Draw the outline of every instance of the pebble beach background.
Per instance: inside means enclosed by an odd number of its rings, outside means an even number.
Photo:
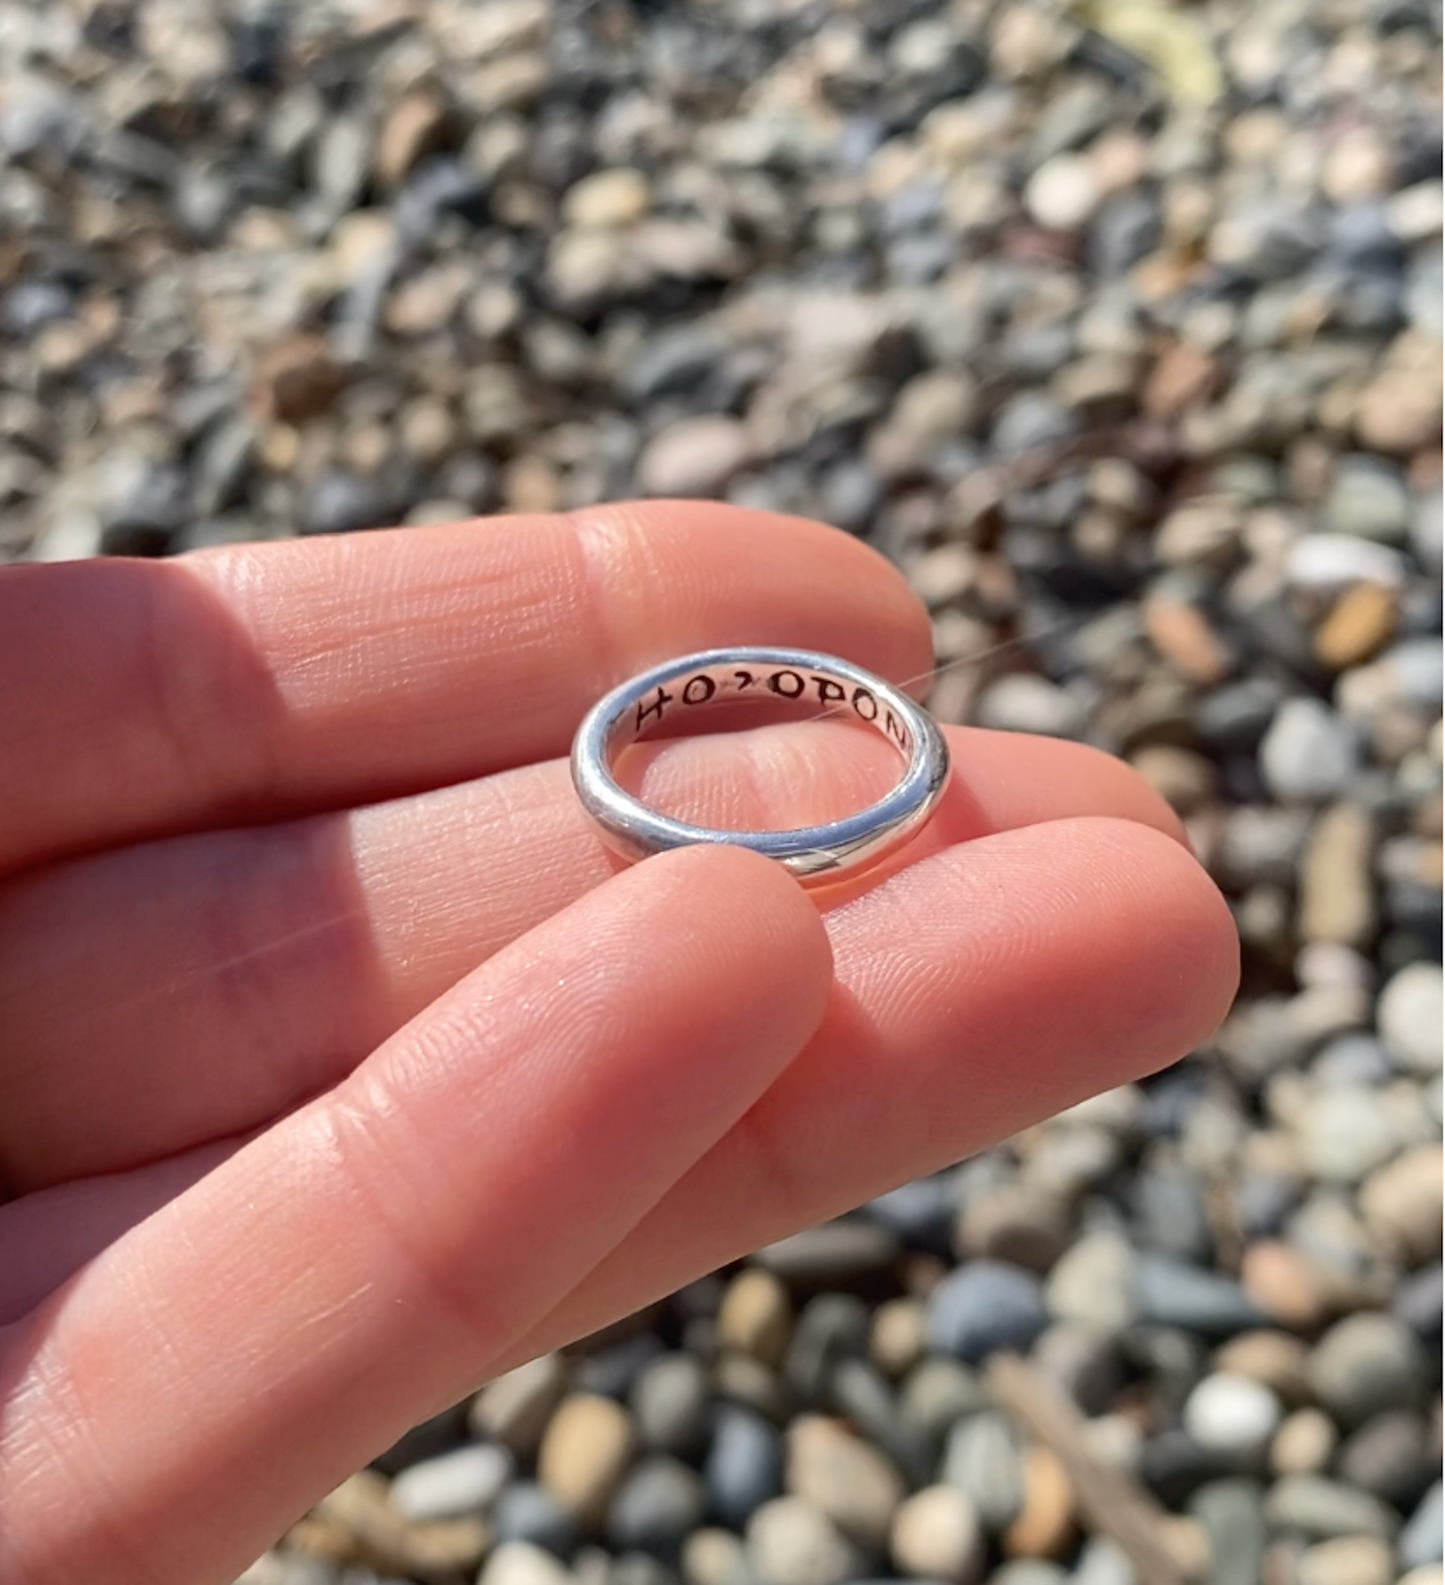
[[[1177,808],[1236,911],[1246,956],[1241,1000],[1209,1050],[687,1289],[628,1325],[499,1380],[347,1483],[244,1576],[245,1585],[832,1585],[896,1577],[970,1585],[1441,1585],[1441,137],[1439,8],[1427,0],[928,0],[322,0],[303,6],[212,0],[3,0],[0,37],[0,559],[132,554],[655,494],[709,496],[819,517],[868,538],[905,568],[935,614],[942,718],[1085,739],[1127,757]]]

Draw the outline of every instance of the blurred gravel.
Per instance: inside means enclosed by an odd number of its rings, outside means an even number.
[[[133,554],[652,494],[698,494],[821,517],[868,538],[904,566],[934,611],[938,651],[940,716],[1085,739],[1127,757],[1175,805],[1235,909],[1245,947],[1245,992],[1209,1051],[683,1292],[635,1323],[493,1384],[346,1484],[245,1576],[247,1585],[831,1585],[892,1577],[1015,1585],[1144,1585],[1176,1575],[1228,1585],[1438,1585],[1441,1580],[1441,178],[1439,9],[1427,0],[1076,0],[691,0],[356,0],[295,6],[189,0],[0,2],[0,547],[6,560]],[[996,1357],[1013,1349],[1063,1420],[1034,1419]],[[1117,1516],[1134,1513],[1167,1562],[1150,1566]]]

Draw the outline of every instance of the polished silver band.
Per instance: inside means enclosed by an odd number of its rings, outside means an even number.
[[[945,790],[950,770],[946,739],[928,713],[895,687],[843,659],[807,650],[764,647],[741,647],[700,652],[669,661],[635,677],[609,693],[587,714],[574,739],[570,766],[578,796],[614,850],[633,860],[673,848],[702,844],[728,844],[752,849],[778,860],[804,883],[825,883],[870,866],[911,838],[928,818]],[[690,824],[653,811],[619,786],[611,771],[615,757],[624,747],[660,727],[720,704],[767,698],[795,700],[817,712],[848,716],[875,729],[892,745],[906,764],[902,779],[887,795],[862,811],[831,823],[787,830],[756,832],[718,830]]]

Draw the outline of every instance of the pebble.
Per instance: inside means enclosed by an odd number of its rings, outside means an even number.
[[[1278,1475],[1312,1475],[1325,1473],[1339,1441],[1339,1433],[1329,1416],[1316,1408],[1304,1408],[1296,1411],[1285,1419],[1275,1436],[1270,1455],[1271,1469]]]
[[[606,1516],[606,1532],[609,1542],[622,1552],[637,1550],[666,1560],[675,1558],[687,1535],[701,1524],[708,1510],[707,1490],[700,1476],[690,1466],[666,1455],[651,1455],[643,1459],[629,1472],[612,1497]]]
[[[867,1551],[880,1551],[885,1547],[893,1518],[906,1493],[905,1484],[890,1463],[866,1441],[847,1430],[839,1421],[817,1416],[804,1416],[791,1423],[786,1438],[786,1489],[792,1494],[806,1499]]]
[[[648,495],[678,498],[716,496],[733,476],[742,469],[752,450],[746,430],[737,420],[723,415],[708,415],[678,420],[654,436],[641,452],[636,469],[639,486]]]
[[[1391,1510],[1377,1499],[1336,1481],[1310,1475],[1293,1475],[1282,1478],[1271,1487],[1265,1499],[1265,1516],[1272,1530],[1297,1533],[1310,1539],[1326,1539],[1357,1534],[1371,1535],[1386,1539],[1394,1535],[1398,1522]]]
[[[1380,1035],[1391,1055],[1407,1070],[1424,1075],[1439,1073],[1442,1063],[1442,1008],[1445,1004],[1445,984],[1439,964],[1417,962],[1400,969],[1385,986],[1379,998],[1377,1017]]]
[[[1069,1209],[1061,1198],[1019,1180],[1011,1180],[991,1189],[968,1194],[959,1207],[952,1245],[959,1256],[997,1260],[1041,1274],[1052,1269],[1069,1243]]]
[[[684,1543],[680,1560],[681,1576],[686,1585],[750,1585],[751,1577],[742,1540],[730,1531],[709,1527],[694,1530]]]
[[[497,1497],[491,1515],[494,1534],[499,1542],[523,1542],[562,1557],[571,1557],[578,1541],[578,1527],[572,1516],[545,1490],[533,1481],[517,1480],[507,1485]]]
[[[1049,1448],[1034,1444],[1025,1450],[1023,1464],[1023,1501],[1017,1514],[1004,1531],[1001,1545],[1010,1556],[1057,1558],[1066,1553],[1075,1539],[1074,1500],[1073,1486],[1063,1463]]]
[[[1155,1325],[1183,1328],[1206,1336],[1223,1337],[1265,1324],[1267,1317],[1238,1283],[1225,1274],[1146,1254],[1137,1261],[1136,1278],[1140,1318]]]
[[[1183,1409],[1183,1426],[1200,1446],[1246,1464],[1255,1460],[1264,1450],[1281,1422],[1281,1407],[1275,1395],[1262,1384],[1242,1375],[1220,1372],[1205,1377],[1191,1393]]]
[[[868,1352],[869,1320],[867,1305],[855,1295],[826,1292],[813,1297],[803,1309],[790,1345],[785,1366],[786,1381],[804,1398],[816,1400],[826,1397],[832,1385],[838,1365],[845,1359],[863,1359]]]
[[[1321,1339],[1310,1361],[1311,1383],[1320,1402],[1344,1428],[1354,1427],[1381,1410],[1412,1406],[1418,1402],[1426,1379],[1423,1349],[1414,1334],[1392,1316],[1367,1312],[1349,1316],[1335,1324]]]
[[[799,1288],[832,1287],[842,1288],[871,1278],[893,1266],[900,1252],[900,1241],[890,1229],[860,1217],[844,1217],[764,1247],[753,1257],[758,1264],[790,1284]]]
[[[630,1461],[636,1434],[626,1411],[612,1399],[593,1394],[577,1394],[564,1399],[548,1425],[538,1453],[537,1468],[539,1482],[564,1510],[585,1520],[599,1518]]]
[[[1084,225],[1094,213],[1102,196],[1093,164],[1086,156],[1062,153],[1045,162],[1030,178],[1024,190],[1024,203],[1032,218],[1047,229],[1072,232]]]
[[[559,1354],[544,1354],[493,1381],[480,1391],[470,1410],[470,1423],[478,1433],[494,1438],[521,1458],[535,1455],[549,1421],[565,1395],[568,1378],[567,1364]]]
[[[513,1460],[502,1447],[480,1443],[410,1465],[394,1479],[390,1488],[391,1503],[405,1516],[417,1521],[486,1512],[513,1474]]]
[[[1352,726],[1335,715],[1319,700],[1302,696],[1288,699],[1280,706],[1260,745],[1259,767],[1270,790],[1283,801],[1322,802],[1338,796],[1347,786],[1359,767],[1359,745]]]
[[[969,1364],[998,1349],[1027,1349],[1048,1322],[1039,1280],[1030,1273],[999,1262],[978,1261],[957,1270],[937,1286],[928,1297],[930,1345]]]
[[[904,1426],[931,1438],[940,1438],[955,1421],[982,1408],[988,1399],[974,1371],[952,1359],[930,1356],[922,1361],[907,1377],[899,1392],[899,1416]]]
[[[650,206],[651,196],[646,176],[636,169],[617,168],[593,173],[570,187],[563,200],[563,218],[569,225],[585,230],[628,226],[641,219]]]
[[[747,1526],[746,1544],[750,1566],[761,1585],[842,1585],[845,1580],[863,1578],[865,1563],[857,1549],[819,1509],[800,1497],[785,1496],[766,1503],[750,1516]]]
[[[886,1377],[896,1380],[907,1374],[924,1356],[927,1346],[927,1312],[922,1303],[909,1297],[886,1301],[874,1314],[869,1337],[869,1356]]]
[[[1296,1577],[1299,1585],[1391,1585],[1395,1577],[1393,1549],[1383,1540],[1369,1536],[1347,1536],[1320,1543],[1306,1550],[1300,1558]]]
[[[773,1424],[749,1409],[724,1404],[718,1408],[713,1441],[703,1468],[715,1516],[726,1524],[741,1526],[762,1504],[781,1493],[783,1473],[783,1447],[781,1435]]]
[[[1307,533],[1294,540],[1286,554],[1285,575],[1290,587],[1321,594],[1340,593],[1360,583],[1371,583],[1393,591],[1405,583],[1406,569],[1400,554],[1389,546],[1342,533]]]
[[[522,1541],[506,1541],[495,1547],[489,1555],[478,1578],[478,1585],[570,1585],[572,1577],[564,1565],[551,1553]]]
[[[1139,1312],[1135,1288],[1135,1254],[1126,1238],[1111,1232],[1099,1232],[1079,1240],[1057,1262],[1047,1280],[1045,1295],[1049,1311],[1055,1317],[1106,1332],[1118,1332],[1131,1324]]]
[[[949,1435],[940,1471],[942,1480],[966,1493],[981,1524],[993,1535],[1002,1532],[1018,1514],[1024,1499],[1023,1446],[1011,1420],[996,1411],[982,1411],[956,1422]]]
[[[1366,947],[1373,938],[1377,923],[1374,890],[1375,823],[1367,809],[1352,803],[1339,803],[1323,811],[1315,821],[1300,866],[1299,934],[1305,941],[1335,943],[1356,947]]]
[[[1188,1506],[1204,1530],[1208,1545],[1210,1585],[1256,1585],[1261,1577],[1261,1564],[1265,1549],[1266,1533],[1260,1488],[1252,1481],[1237,1479],[1212,1481],[1194,1494]]]
[[[1394,1410],[1375,1415],[1348,1438],[1340,1450],[1335,1473],[1349,1484],[1405,1510],[1420,1497],[1439,1465],[1438,1448],[1432,1453],[1431,1434],[1420,1414],[1411,1410]]]
[[[1420,1501],[1397,1538],[1400,1563],[1407,1568],[1415,1568],[1442,1561],[1442,1489],[1438,1480]]]
[[[718,1337],[723,1346],[740,1350],[774,1367],[782,1363],[792,1331],[792,1307],[787,1288],[779,1278],[764,1269],[747,1268],[730,1281],[718,1315]]]
[[[1366,1225],[1384,1249],[1407,1264],[1417,1264],[1439,1254],[1442,1240],[1442,1183],[1445,1179],[1445,1155],[1439,1145],[1420,1145],[1379,1166],[1361,1185],[1358,1202]]]
[[[1321,526],[1328,532],[1354,536],[1396,546],[1406,543],[1414,511],[1407,485],[1398,469],[1376,458],[1356,455],[1343,457],[1336,466],[1333,483],[1320,512]]]
[[[1355,1184],[1397,1153],[1402,1143],[1397,1123],[1382,1095],[1373,1089],[1356,1086],[1331,1087],[1311,1097],[1305,1105],[1299,1131],[1302,1158],[1311,1175],[1320,1181]]]
[[[1398,601],[1393,592],[1375,583],[1356,586],[1342,596],[1314,635],[1314,651],[1321,663],[1334,672],[1369,661],[1394,635],[1399,621]]]
[[[950,1581],[957,1585],[973,1585],[984,1578],[987,1553],[983,1529],[967,1495],[952,1485],[934,1485],[912,1494],[898,1509],[891,1528],[890,1551],[892,1561],[901,1574],[917,1578]]]
[[[639,1375],[631,1391],[629,1407],[642,1443],[655,1450],[688,1457],[699,1452],[705,1441],[709,1428],[712,1392],[707,1372],[701,1361],[686,1353],[668,1353],[651,1362]]]
[[[1017,672],[1000,678],[989,686],[980,701],[977,712],[979,724],[990,728],[1066,738],[1080,736],[1084,723],[1084,714],[1078,702],[1063,689],[1031,673]]]

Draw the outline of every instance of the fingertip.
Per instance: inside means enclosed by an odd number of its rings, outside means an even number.
[[[1186,1021],[1181,1050],[1189,1050],[1204,1043],[1219,1027],[1230,1010],[1239,987],[1241,964],[1238,928],[1227,901],[1211,877],[1194,856],[1187,838],[1176,839],[1162,830],[1136,827],[1133,834],[1148,874],[1157,878],[1167,913],[1178,917],[1180,927],[1172,932],[1180,984],[1190,987],[1180,1009]]]
[[[776,975],[781,988],[796,1004],[809,1033],[822,1020],[833,978],[832,944],[817,907],[798,880],[780,862],[744,847],[720,844],[702,844],[652,856],[630,872],[667,902],[679,922],[703,922],[724,952],[747,960],[749,995],[759,997],[762,980]]]

